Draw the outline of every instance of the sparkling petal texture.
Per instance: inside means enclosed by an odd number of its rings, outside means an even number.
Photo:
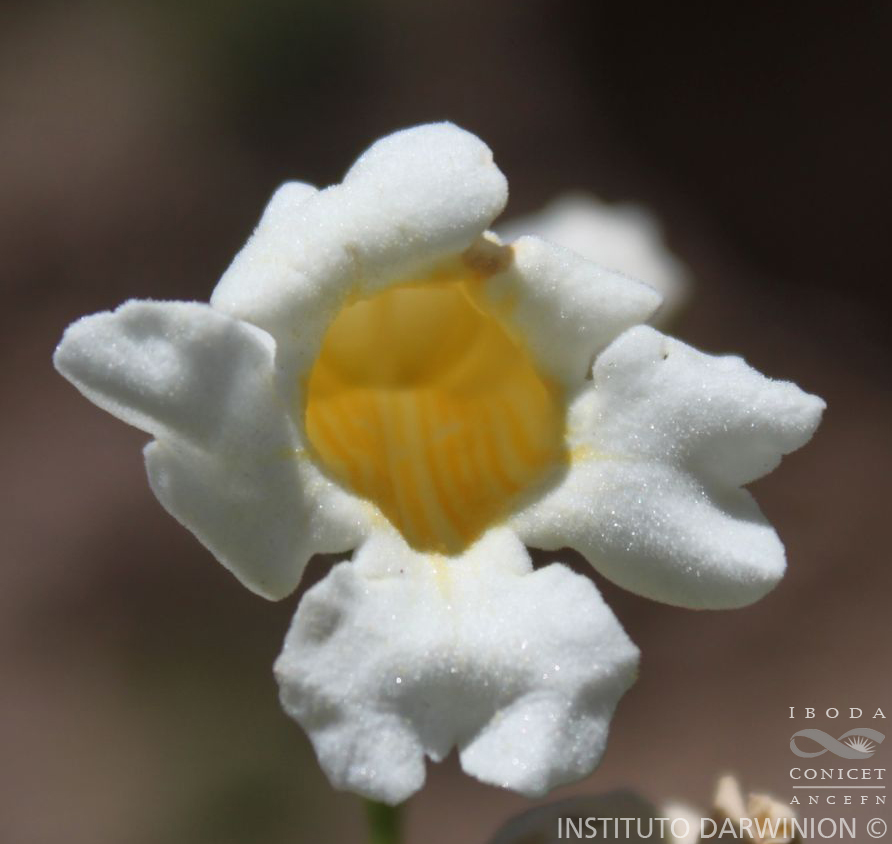
[[[736,358],[710,357],[641,325],[661,303],[657,291],[532,236],[505,247],[486,230],[507,201],[507,185],[488,148],[474,136],[445,122],[398,132],[372,145],[337,186],[322,191],[295,181],[277,190],[252,237],[215,288],[211,303],[135,302],[73,323],[55,353],[56,368],[96,404],[156,438],[144,451],[151,486],[161,503],[249,588],[271,599],[293,591],[311,554],[359,550],[304,595],[276,667],[284,708],[306,728],[332,783],[391,803],[404,799],[424,781],[425,757],[438,760],[457,746],[464,769],[481,780],[532,795],[587,774],[601,757],[613,708],[634,679],[638,653],[590,581],[557,564],[533,572],[525,547],[575,547],[612,580],[648,597],[696,608],[749,604],[770,589],[785,569],[783,546],[742,486],[774,468],[782,455],[805,444],[818,423],[824,403],[789,383],[770,381]],[[405,525],[429,517],[450,521],[464,552],[457,555],[446,528],[412,533]],[[446,285],[460,318],[450,318],[429,285]],[[413,492],[422,459],[427,469],[428,498]],[[402,536],[395,513],[411,497]],[[388,320],[402,313],[410,327],[394,331]],[[447,343],[435,329],[448,320]],[[459,504],[473,514],[449,515]],[[419,553],[419,546],[454,556]]]
[[[563,483],[514,518],[512,524],[526,544],[542,548],[575,547],[602,573],[623,587],[659,601],[697,608],[739,607],[757,600],[774,586],[785,569],[783,546],[747,492],[739,488],[775,468],[782,455],[803,446],[818,425],[825,403],[790,383],[767,379],[736,357],[713,357],[643,326],[627,331],[597,358],[592,380],[570,409],[570,438],[575,458]]]
[[[274,343],[267,333],[217,312],[204,303],[129,301],[113,312],[105,312],[82,318],[69,327],[55,353],[55,366],[93,402],[127,423],[156,436],[174,436],[208,448],[224,447],[236,441],[252,442],[259,450],[293,446],[289,427],[276,411],[271,382]],[[243,407],[256,407],[259,412],[243,413]]]
[[[487,281],[486,292],[494,302],[512,305],[511,320],[527,341],[531,351],[547,374],[569,389],[576,389],[588,373],[595,355],[626,329],[645,321],[657,310],[661,301],[660,294],[646,285],[605,269],[568,250],[534,237],[525,237],[512,244],[513,260],[503,272],[495,274]]]
[[[632,204],[608,204],[591,195],[575,192],[560,196],[537,213],[498,225],[497,231],[507,242],[528,235],[532,235],[564,247],[601,266],[644,282],[659,292],[664,300],[652,322],[663,325],[687,299],[690,285],[689,270],[666,248],[658,221],[646,208]]]
[[[397,803],[418,790],[424,782],[424,755],[438,761],[457,745],[464,770],[484,781],[532,796],[589,773],[601,757],[613,708],[634,679],[638,653],[591,583],[558,564],[533,572],[526,550],[507,530],[493,530],[460,558],[431,559],[414,553],[397,537],[376,536],[359,550],[353,562],[341,564],[304,596],[276,667],[284,707],[308,731],[322,764],[334,784],[382,801]]]
[[[507,201],[507,185],[487,146],[470,133],[443,122],[397,132],[378,141],[358,159],[341,184],[312,194],[305,186],[285,185],[285,197],[277,194],[255,232],[218,284],[210,301],[215,308],[265,328],[277,339],[282,356],[309,364],[304,358],[314,355],[326,327],[349,294],[370,295],[468,247],[500,212]]]
[[[297,435],[275,392],[273,372],[274,343],[267,333],[196,303],[132,301],[115,310],[86,317],[70,326],[56,352],[55,364],[89,399],[124,421],[157,437],[146,449],[146,464],[153,491],[168,511],[195,534],[212,553],[249,588],[267,597],[280,598],[294,589],[309,558],[316,552],[348,550],[364,537],[361,505],[321,476],[302,451]]]

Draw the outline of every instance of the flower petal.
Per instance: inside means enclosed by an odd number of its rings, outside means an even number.
[[[680,606],[717,609],[744,606],[757,600],[773,588],[785,570],[784,547],[747,492],[740,490],[719,496],[710,493],[697,480],[674,468],[633,460],[620,461],[597,458],[577,461],[559,487],[515,517],[512,523],[528,546],[550,549],[568,546],[577,549],[605,576],[621,586],[645,597]]]
[[[801,447],[813,436],[826,403],[789,382],[768,379],[735,356],[710,356],[646,326],[628,332],[599,358],[593,372],[595,390],[600,397],[601,411],[594,434],[596,447],[656,459],[679,466],[704,479],[726,487],[744,485],[774,470],[782,456]]]
[[[248,588],[267,599],[277,600],[294,591],[310,558],[316,553],[348,551],[361,542],[367,532],[364,505],[323,478],[298,452],[271,452],[266,454],[231,452],[210,453],[176,440],[157,440],[146,447],[144,453],[151,489],[167,511],[197,537],[216,559]]]
[[[543,548],[574,547],[608,578],[639,594],[669,603],[698,608],[721,608],[747,605],[767,593],[783,574],[785,562],[782,544],[747,492],[738,487],[774,469],[781,456],[805,444],[818,424],[824,403],[790,383],[768,380],[738,358],[709,356],[644,326],[626,332],[600,356],[593,370],[593,382],[579,397],[570,411],[570,437],[574,458],[563,482],[512,520],[526,544]]]
[[[103,312],[82,318],[68,327],[53,359],[58,370],[90,400],[119,419],[156,436],[175,436],[208,448],[241,442],[252,442],[258,450],[295,447],[294,433],[271,390],[274,342],[266,332],[218,313],[205,303],[130,301],[113,312]]]
[[[321,763],[334,785],[389,803],[400,802],[422,787],[425,754],[438,762],[457,744],[464,770],[484,781],[533,796],[590,772],[603,754],[609,721],[618,700],[634,679],[638,653],[590,581],[557,564],[533,572],[527,552],[508,530],[491,531],[461,558],[429,558],[414,553],[395,536],[376,535],[363,546],[352,563],[341,564],[304,596],[276,666],[283,706],[308,731]]]
[[[605,269],[567,249],[533,237],[524,237],[512,244],[513,259],[504,271],[494,275],[487,280],[484,290],[491,299],[510,308],[510,318],[547,375],[569,388],[576,389],[584,380],[596,354],[625,330],[648,319],[660,305],[661,295],[646,285],[622,275]]]
[[[301,202],[284,203],[277,193],[272,202],[283,212],[266,214],[252,237],[219,282],[211,301],[216,308],[265,328],[280,342],[295,342],[315,348],[323,331],[348,294],[367,294],[400,280],[423,267],[467,247],[501,211],[507,199],[507,184],[486,145],[471,134],[447,122],[403,130],[379,140],[360,157],[341,184],[322,191]]]
[[[567,248],[605,268],[626,274],[656,289],[664,298],[653,322],[664,323],[686,299],[690,282],[687,267],[666,248],[657,218],[643,206],[632,204],[608,204],[591,195],[575,192],[561,195],[539,212],[498,226],[498,234],[507,240],[532,235]]]
[[[151,487],[165,508],[186,527],[245,585],[268,598],[281,598],[295,587],[312,553],[350,549],[364,536],[361,504],[323,479],[305,457],[288,413],[274,390],[274,343],[267,333],[196,303],[130,301],[115,311],[88,316],[69,327],[54,358],[58,370],[102,409],[159,438],[145,450]]]

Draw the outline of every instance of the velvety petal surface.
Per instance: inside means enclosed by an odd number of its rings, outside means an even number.
[[[152,488],[164,507],[199,538],[212,553],[249,588],[267,597],[280,598],[295,587],[309,557],[318,551],[348,550],[364,537],[364,506],[323,478],[306,456],[288,412],[275,391],[273,339],[265,332],[197,303],[131,301],[115,311],[85,317],[69,327],[54,356],[57,369],[96,404],[126,422],[158,438],[146,448],[146,463]]]
[[[508,530],[494,530],[459,558],[436,558],[413,553],[398,537],[379,532],[359,550],[353,562],[340,564],[304,596],[276,666],[283,706],[308,731],[321,763],[334,785],[389,803],[401,802],[421,787],[425,778],[425,756],[438,761],[457,745],[464,770],[486,782],[534,796],[590,772],[603,754],[609,722],[617,701],[634,680],[638,653],[591,583],[558,563],[534,572],[526,551]]]
[[[603,268],[567,249],[534,237],[524,237],[510,245],[511,258],[503,271],[493,274],[485,283],[485,292],[494,303],[500,304],[547,376],[569,390],[575,390],[584,379],[596,354],[626,329],[645,321],[657,310],[661,301],[660,294],[643,283]]]
[[[512,219],[497,226],[498,235],[509,241],[529,234],[567,248],[607,269],[638,279],[657,290],[662,296],[663,302],[652,320],[654,324],[664,323],[686,300],[690,285],[689,271],[665,244],[658,221],[646,207],[626,203],[620,204],[606,203],[594,196],[579,192],[573,192],[558,197],[538,212],[518,219]]]
[[[323,331],[346,299],[370,295],[384,286],[408,281],[441,259],[463,252],[486,228],[507,202],[507,182],[493,162],[491,150],[473,135],[447,122],[398,131],[376,142],[358,159],[341,184],[314,193],[301,186],[286,185],[274,196],[255,233],[218,283],[211,300],[215,308],[265,328],[277,338],[283,358],[302,360],[315,354]]]
[[[517,515],[511,523],[526,544],[541,548],[575,547],[601,572],[620,585],[653,599],[684,606],[711,608],[742,606],[758,599],[773,587],[785,569],[784,547],[747,492],[740,487],[772,470],[783,456],[807,443],[819,421],[825,403],[788,382],[769,380],[736,357],[713,357],[643,326],[628,330],[600,355],[593,369],[593,380],[574,402],[568,419],[573,460],[562,483]]]

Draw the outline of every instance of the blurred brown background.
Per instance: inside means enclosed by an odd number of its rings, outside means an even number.
[[[277,184],[290,177],[331,184],[369,142],[393,129],[432,119],[451,119],[485,138],[512,184],[511,215],[533,210],[563,190],[583,187],[611,200],[637,200],[661,214],[671,245],[696,276],[696,289],[672,332],[710,351],[738,351],[765,373],[793,380],[828,399],[829,411],[815,441],[755,489],[787,545],[791,569],[780,588],[754,608],[728,613],[695,613],[656,605],[597,582],[643,653],[641,680],[620,706],[605,762],[592,778],[558,795],[633,785],[651,796],[704,803],[719,772],[736,770],[748,785],[790,799],[789,706],[892,708],[888,539],[892,425],[887,310],[890,168],[890,3],[685,4],[370,0],[212,0],[7,2],[0,6],[0,248],[3,270],[3,562],[0,573],[0,841],[33,844],[204,844],[363,841],[359,802],[328,787],[300,730],[280,713],[270,669],[296,601],[270,605],[244,591],[153,499],[144,480],[139,450],[145,438],[89,405],[50,368],[51,351],[69,320],[134,297],[205,299]],[[428,785],[407,808],[408,841],[428,843],[481,842],[528,801],[464,778],[453,760],[430,769]],[[810,724],[837,735],[855,724],[817,719]],[[846,815],[888,817],[888,809],[867,806]],[[840,810],[822,805],[803,814],[839,817]]]

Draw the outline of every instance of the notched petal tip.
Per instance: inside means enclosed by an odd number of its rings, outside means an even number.
[[[591,385],[572,407],[574,446],[583,458],[573,461],[563,482],[513,521],[524,540],[534,547],[555,548],[567,543],[581,552],[608,578],[638,594],[667,603],[694,608],[722,609],[745,606],[766,595],[782,577],[786,565],[783,545],[743,486],[775,468],[782,456],[804,445],[822,417],[823,401],[790,383],[767,379],[736,356],[709,356],[644,325],[624,331],[596,360]]]
[[[644,325],[627,330],[598,357],[593,372],[595,385],[608,405],[599,434],[609,450],[634,454],[681,466],[721,488],[730,489],[747,484],[775,468],[781,457],[801,447],[810,439],[821,419],[824,403],[788,381],[773,380],[758,372],[736,355],[709,355]]]
[[[600,759],[614,706],[635,678],[638,652],[589,581],[557,564],[532,573],[523,547],[505,531],[502,540],[491,534],[474,547],[501,556],[486,562],[474,551],[436,564],[390,542],[379,545],[388,558],[341,564],[304,596],[276,666],[284,708],[308,731],[322,766],[335,784],[387,802],[403,800],[422,785],[424,756],[440,761],[456,745],[465,771],[484,781],[534,796],[588,773]],[[512,565],[500,558],[507,554],[525,556]]]
[[[295,354],[313,354],[320,338],[319,329],[332,320],[346,297],[361,290],[367,294],[429,269],[438,262],[462,252],[488,228],[507,202],[507,180],[494,163],[490,149],[474,135],[450,124],[432,124],[399,131],[376,142],[358,159],[341,184],[313,193],[304,188],[285,187],[283,195],[277,194],[254,235],[230,265],[211,296],[214,307],[262,327],[275,336],[281,345],[299,349]]]
[[[242,438],[260,448],[269,446],[271,438],[284,448],[290,438],[276,410],[272,387],[275,347],[273,339],[261,330],[214,311],[209,305],[200,303],[130,300],[113,311],[86,316],[69,327],[53,358],[59,371],[94,403],[129,424],[156,436],[180,436],[206,446]],[[239,410],[251,405],[253,412],[249,418]]]
[[[129,301],[115,311],[88,316],[70,327],[56,353],[56,366],[91,400],[124,421],[157,437],[144,451],[151,488],[165,509],[187,528],[249,589],[270,599],[282,598],[296,587],[306,563],[314,553],[352,548],[365,532],[361,503],[336,492],[303,457],[296,428],[275,387],[275,343],[265,332],[197,303]]]
[[[156,369],[163,369],[169,361],[165,355],[156,355],[153,345],[164,331],[157,331],[158,317],[157,310],[166,307],[176,308],[187,303],[164,303],[139,300],[128,300],[113,311],[105,311],[82,317],[67,327],[53,357],[55,368],[84,395],[98,406],[126,422],[151,433],[152,421],[141,406],[159,376]]]
[[[507,180],[496,165],[490,148],[474,135],[450,123],[436,123],[400,130],[379,140],[363,153],[346,175],[343,185],[351,196],[375,202],[377,214],[391,217],[406,234],[413,233],[424,241],[435,231],[442,237],[451,230],[455,249],[481,234],[504,208],[508,195]]]

